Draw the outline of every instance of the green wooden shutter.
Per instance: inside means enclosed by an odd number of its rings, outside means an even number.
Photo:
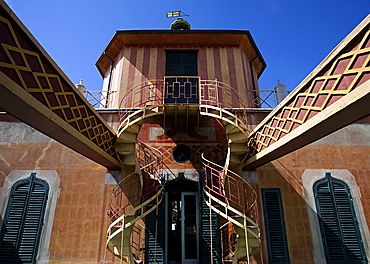
[[[44,217],[47,198],[49,189],[48,185],[45,181],[36,178],[36,174],[32,173],[30,177],[27,179],[16,182],[12,187],[4,220],[0,236],[0,263],[36,263],[36,259]]]
[[[321,232],[327,263],[336,263],[334,264],[349,263],[353,264],[362,263],[367,263],[367,261],[360,233],[351,195],[348,187],[346,183],[338,179],[331,177],[330,173],[327,173],[325,178],[316,182],[313,187],[317,209],[317,214],[320,225]]]
[[[196,76],[198,75],[197,66],[197,51],[167,51],[166,56],[166,76]]]
[[[264,212],[266,235],[268,249],[269,263],[274,264],[280,264],[290,263],[287,241],[285,227],[283,209],[281,199],[280,189],[276,188],[263,188],[262,191],[262,196]]]

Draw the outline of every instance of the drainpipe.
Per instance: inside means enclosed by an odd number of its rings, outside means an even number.
[[[254,79],[254,75],[253,66],[252,64],[254,60],[258,58],[258,54],[257,56],[253,58],[250,62],[250,68],[252,80],[252,84],[254,92],[253,93],[254,99],[252,99],[252,107],[253,105],[253,101],[257,98],[258,98],[256,90],[256,84]],[[257,105],[257,102],[256,103]]]
[[[107,95],[107,99],[105,107],[107,108],[109,100],[111,88],[111,81],[112,77],[113,65],[114,61],[107,55],[105,51],[104,51],[103,55],[110,60],[111,64],[109,78],[108,84]]]
[[[250,65],[251,73],[252,78],[253,90],[256,90],[256,86],[255,82],[254,77],[253,65],[252,64],[254,60],[258,58],[258,55],[250,61]]]

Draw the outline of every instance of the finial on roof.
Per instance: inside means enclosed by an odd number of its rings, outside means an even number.
[[[172,23],[170,29],[173,30],[190,30],[190,24],[185,20],[181,18],[178,18],[177,20]]]
[[[168,12],[166,13],[166,17],[169,18],[175,17],[179,17],[177,20],[172,23],[170,29],[173,30],[190,30],[190,25],[188,22],[181,18],[181,16],[188,16],[179,9],[178,11]]]

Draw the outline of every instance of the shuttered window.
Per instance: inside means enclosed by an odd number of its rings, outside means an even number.
[[[167,51],[166,54],[166,76],[197,76],[198,71],[197,70],[197,51]]]
[[[49,188],[46,181],[36,178],[36,173],[32,173],[30,177],[24,180],[20,180],[13,185],[11,191],[3,224],[1,229],[0,238],[0,263],[4,264],[31,263],[36,263],[37,249],[38,249],[48,195]]]
[[[197,77],[198,73],[197,64],[197,50],[167,50],[166,53],[166,59],[165,98],[164,102],[167,104],[197,104],[199,96],[198,93],[199,86],[198,84],[199,78]]]
[[[285,227],[283,210],[281,198],[280,188],[263,188],[262,191],[262,195],[264,214],[266,234],[267,243],[268,249],[269,263],[274,264],[284,264],[290,262]]]
[[[317,209],[317,214],[320,225],[321,232],[327,263],[344,264],[344,263],[348,264],[367,263],[367,261],[356,216],[354,209],[353,202],[349,189],[346,183],[338,179],[332,177],[330,173],[327,173],[325,178],[316,182],[313,187]]]

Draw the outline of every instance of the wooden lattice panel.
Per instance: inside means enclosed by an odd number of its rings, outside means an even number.
[[[340,99],[354,91],[361,85],[370,79],[370,30],[368,25],[363,32],[355,37],[348,43],[342,43],[346,46],[337,54],[333,60],[328,63],[323,65],[323,69],[319,70],[317,74],[309,79],[295,90],[283,106],[278,106],[278,109],[254,131],[249,141],[249,145],[252,156],[270,146],[285,136],[304,124],[313,117],[327,108]]]
[[[9,17],[6,11],[0,7],[0,71],[7,76],[63,120],[83,135],[110,155],[115,156],[115,147],[116,136],[108,126],[98,115],[84,98],[80,95],[78,91],[74,86],[48,58],[38,44],[34,42],[18,23]]]

